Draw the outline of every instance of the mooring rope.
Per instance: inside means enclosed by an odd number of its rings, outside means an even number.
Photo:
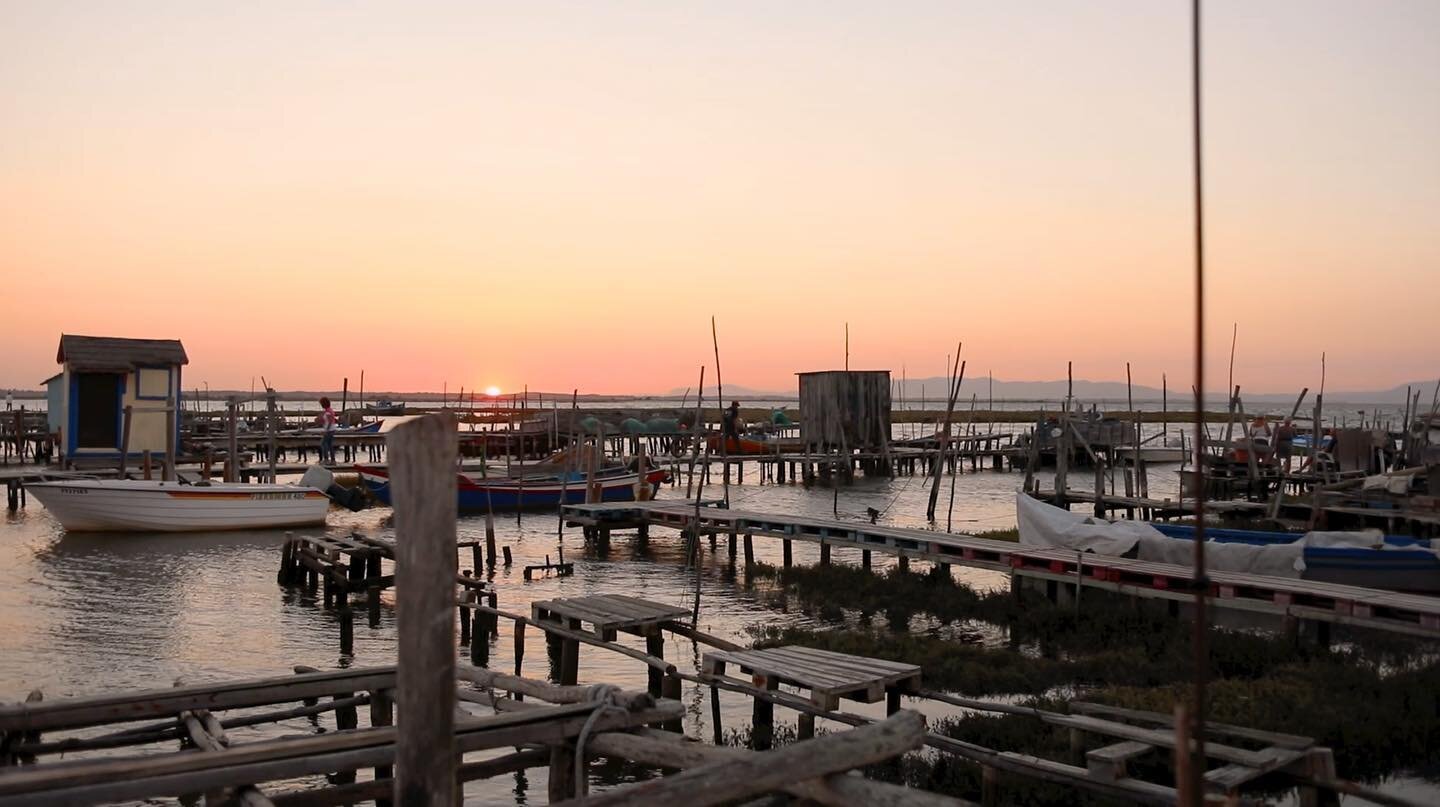
[[[621,691],[618,686],[601,683],[588,686],[585,702],[594,704],[594,709],[589,715],[576,740],[574,778],[577,787],[582,787],[585,780],[585,745],[595,723],[601,714],[607,711],[617,711],[623,714],[628,711],[617,703],[617,696]]]

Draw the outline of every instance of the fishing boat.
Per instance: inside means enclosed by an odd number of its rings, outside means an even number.
[[[457,505],[460,513],[474,513],[495,510],[537,509],[558,507],[562,502],[569,504],[586,502],[587,475],[582,472],[563,473],[538,474],[521,477],[483,478],[477,479],[463,473],[457,473]],[[621,466],[597,472],[592,482],[599,488],[601,501],[633,501],[642,478],[638,472]],[[378,466],[356,465],[355,469],[368,490],[382,503],[391,505],[390,480],[387,469]],[[651,497],[667,479],[670,473],[663,469],[651,469],[644,474],[644,482]]]
[[[401,415],[405,414],[405,404],[393,402],[387,399],[381,399],[381,400],[365,405],[365,410],[374,415]]]
[[[187,484],[163,481],[74,479],[26,484],[27,488],[60,522],[67,531],[142,532],[180,532],[261,529],[324,524],[330,502],[323,491],[309,487],[281,484]]]
[[[1377,530],[1347,531],[1315,531],[1300,533],[1206,527],[1206,563],[1212,570],[1252,573],[1382,589],[1433,594],[1440,592],[1440,557],[1432,540],[1384,534]],[[1194,526],[1126,520],[1108,521],[1054,507],[1023,493],[1017,494],[1017,518],[1020,544],[1120,556],[1161,563],[1188,565],[1193,555]]]
[[[731,437],[723,438],[718,435],[713,435],[707,438],[707,447],[712,454],[719,454],[723,452],[731,456],[753,456],[774,454],[778,448],[775,442],[747,437]]]
[[[1301,544],[1304,567],[1301,579],[1375,588],[1440,594],[1440,560],[1430,540],[1398,535],[1382,535],[1377,531],[1349,532],[1297,533],[1206,527],[1205,538],[1219,544],[1261,547]],[[1151,527],[1169,538],[1189,541],[1194,539],[1196,527],[1152,522]]]
[[[348,427],[337,428],[332,432],[337,436],[343,436],[379,433],[383,422],[378,420],[371,423]],[[323,435],[326,430],[322,427],[306,427],[289,433],[293,434],[316,435]]]

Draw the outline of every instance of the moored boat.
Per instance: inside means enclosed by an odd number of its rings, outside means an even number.
[[[1298,533],[1207,527],[1205,533],[1207,541],[1223,544],[1260,547],[1301,544],[1304,567],[1302,579],[1384,589],[1431,593],[1440,593],[1440,559],[1429,540],[1406,536],[1382,535],[1377,531]],[[1195,526],[1151,522],[1151,527],[1172,539],[1194,540]]]
[[[744,437],[725,437],[722,445],[722,437],[718,435],[712,435],[707,438],[708,448],[712,454],[719,454],[723,452],[731,456],[762,456],[776,453],[777,447],[775,442]]]
[[[1378,530],[1286,532],[1205,527],[1207,565],[1213,570],[1242,572],[1399,591],[1440,593],[1440,555],[1431,540],[1383,534]],[[1022,492],[1017,495],[1017,518],[1020,544],[1128,557],[1160,563],[1188,565],[1193,557],[1194,526],[1126,520],[1106,521],[1046,504]]]
[[[475,479],[465,474],[457,474],[457,506],[460,513],[476,513],[491,510],[539,509],[586,502],[587,476],[582,471],[565,474],[551,474],[514,478]],[[636,497],[636,489],[642,482],[640,473],[624,468],[602,470],[594,477],[593,484],[599,488],[601,501],[633,501]],[[391,505],[390,480],[387,469],[378,466],[356,465],[355,469],[371,494],[386,505]],[[645,473],[643,482],[651,497],[668,477],[668,472],[662,469],[651,469]]]
[[[26,488],[70,531],[145,532],[174,532],[261,529],[324,524],[330,503],[325,493],[314,488],[279,484],[185,484],[159,481],[78,479],[27,484]]]

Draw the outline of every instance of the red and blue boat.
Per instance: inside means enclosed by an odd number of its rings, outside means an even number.
[[[481,513],[494,510],[554,509],[562,503],[568,504],[585,503],[587,490],[587,474],[582,471],[519,477],[477,478],[457,472],[457,505],[460,513]],[[599,488],[600,501],[611,502],[634,501],[640,484],[647,486],[647,498],[652,498],[662,484],[669,479],[669,471],[653,468],[646,471],[642,480],[640,472],[623,467],[600,470],[589,483]],[[390,480],[387,468],[356,464],[355,469],[369,492],[386,505],[391,505]]]

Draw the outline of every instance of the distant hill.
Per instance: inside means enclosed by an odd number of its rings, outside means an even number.
[[[1021,401],[1063,401],[1067,391],[1067,381],[1007,381],[996,379],[993,384],[993,396],[996,400]],[[1388,389],[1378,390],[1335,390],[1326,392],[1326,399],[1335,402],[1388,404],[1403,405],[1408,385],[1402,384]],[[1086,402],[1108,401],[1121,402],[1126,401],[1127,391],[1125,382],[1077,380],[1073,384],[1074,398]],[[940,376],[922,379],[906,379],[903,391],[906,400],[919,400],[922,392],[927,401],[944,401],[948,380]],[[1242,389],[1241,396],[1246,401],[1270,403],[1293,403],[1300,390],[1284,392],[1255,392]],[[961,388],[960,400],[967,401],[975,394],[983,403],[991,394],[990,382],[984,377],[976,379],[965,378]],[[1162,389],[1144,385],[1134,385],[1130,392],[1135,401],[1156,401],[1162,398]],[[1436,381],[1410,382],[1411,394],[1419,389],[1423,406],[1429,406]],[[1172,387],[1168,389],[1168,400],[1179,403],[1174,408],[1182,408],[1193,394],[1187,384],[1182,388]],[[1225,399],[1225,390],[1211,388],[1207,397]],[[1316,390],[1312,389],[1306,400],[1312,401]]]

